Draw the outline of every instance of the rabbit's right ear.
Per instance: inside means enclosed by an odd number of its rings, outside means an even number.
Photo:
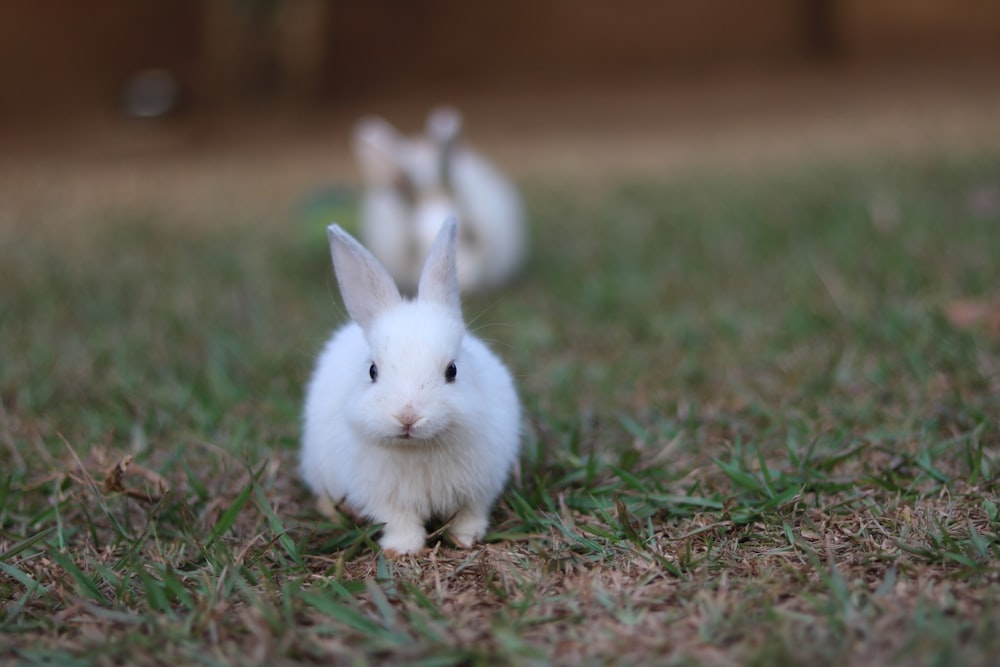
[[[340,227],[336,224],[328,226],[328,235],[335,273],[344,303],[350,317],[364,329],[368,328],[373,319],[380,313],[402,301],[400,293],[392,277],[381,263],[366,249]]]
[[[450,216],[442,225],[433,243],[426,260],[419,280],[417,293],[420,300],[435,302],[445,306],[461,318],[460,294],[457,281],[456,260],[456,251],[458,223],[456,218]]]
[[[400,168],[397,156],[400,137],[395,128],[383,119],[373,115],[362,119],[355,124],[352,135],[352,147],[366,181],[372,185],[391,185],[399,178]]]

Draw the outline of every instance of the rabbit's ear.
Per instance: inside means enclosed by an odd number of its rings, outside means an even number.
[[[400,168],[397,157],[400,136],[394,127],[383,119],[375,116],[369,116],[358,121],[354,127],[352,135],[352,147],[366,181],[372,185],[391,185],[399,178]]]
[[[429,114],[426,125],[426,132],[431,139],[440,145],[450,145],[458,139],[462,130],[462,116],[457,109],[450,107],[437,107]]]
[[[344,303],[350,317],[366,330],[373,319],[380,313],[401,302],[402,298],[394,280],[382,264],[367,250],[336,224],[328,226],[328,235],[335,272]]]
[[[461,308],[455,261],[458,221],[453,217],[449,217],[445,221],[437,235],[424,265],[419,281],[417,294],[420,300],[440,303],[451,309],[460,316]]]
[[[437,148],[438,154],[438,177],[441,185],[452,186],[452,159],[456,144],[460,141],[460,135],[462,127],[462,116],[456,109],[449,107],[438,107],[429,114],[426,126],[426,133]]]

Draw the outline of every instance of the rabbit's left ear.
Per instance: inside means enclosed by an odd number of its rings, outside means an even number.
[[[442,106],[432,110],[427,119],[426,128],[427,135],[434,141],[440,145],[449,145],[455,142],[461,133],[463,123],[461,113],[455,108]]]
[[[441,185],[452,185],[452,161],[455,148],[459,142],[462,129],[462,116],[456,109],[449,107],[438,107],[431,112],[428,117],[426,127],[427,134],[438,150],[438,176]]]
[[[353,150],[358,161],[364,178],[369,184],[385,186],[394,183],[399,176],[398,147],[400,136],[393,126],[383,119],[375,116],[369,116],[358,121],[354,127],[351,140]]]
[[[421,273],[418,286],[418,299],[442,304],[460,316],[461,308],[455,260],[458,223],[456,217],[450,217],[445,220],[434,241]]]
[[[351,318],[366,330],[377,316],[402,301],[400,293],[387,269],[365,248],[336,224],[328,226],[328,235],[335,272],[345,306]]]

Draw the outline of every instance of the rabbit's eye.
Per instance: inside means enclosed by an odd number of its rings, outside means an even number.
[[[372,363],[369,370],[369,374],[372,382],[374,383],[377,379],[378,375],[378,370],[376,364]]]
[[[455,381],[457,373],[457,368],[455,362],[451,362],[447,367],[445,371],[445,378],[446,382],[450,383]]]

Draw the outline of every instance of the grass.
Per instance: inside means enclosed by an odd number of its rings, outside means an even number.
[[[612,184],[582,194],[572,187],[536,186],[527,192],[533,215],[533,254],[524,278],[502,293],[466,299],[466,317],[513,367],[527,414],[520,473],[499,503],[486,544],[465,552],[440,541],[425,556],[389,561],[375,547],[377,527],[330,523],[316,513],[295,472],[301,390],[319,346],[341,317],[326,249],[300,221],[276,229],[239,210],[226,224],[181,225],[163,210],[95,210],[52,226],[44,211],[3,232],[0,271],[0,663],[72,665],[515,664],[990,665],[1000,653],[1000,422],[1000,343],[984,331],[954,329],[940,313],[952,298],[993,294],[1000,281],[1000,212],[988,195],[1000,185],[1000,159],[978,156],[830,166],[751,176],[689,175],[662,182]]]

